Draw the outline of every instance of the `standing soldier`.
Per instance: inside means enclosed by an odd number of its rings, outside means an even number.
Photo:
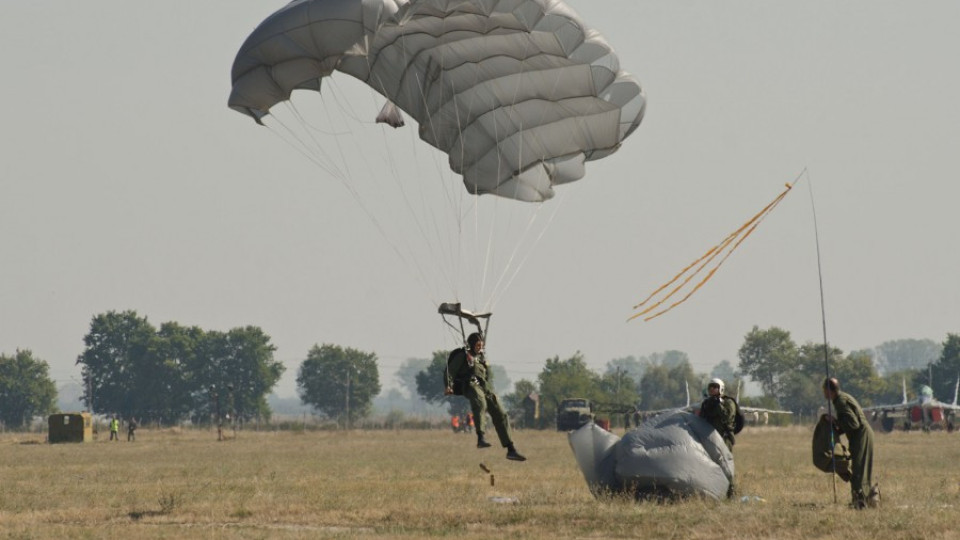
[[[852,500],[851,508],[862,509],[866,506],[877,507],[880,497],[879,486],[871,484],[873,457],[873,432],[859,403],[850,395],[840,390],[840,384],[836,378],[826,378],[823,384],[823,396],[832,402],[835,416],[830,419],[839,433],[847,435],[851,457],[852,474],[850,479]],[[868,495],[863,491],[864,486],[872,486]]]
[[[109,424],[110,428],[110,441],[119,441],[119,426],[120,422],[116,416],[113,416]]]
[[[723,394],[724,384],[721,379],[715,378],[708,383],[708,394],[701,404],[699,415],[707,421],[721,436],[731,454],[735,441],[737,405],[734,399]],[[727,495],[731,499],[735,494],[735,488],[734,479],[731,477]]]
[[[135,432],[138,426],[135,418],[131,417],[128,423],[128,434],[127,438],[128,442],[135,441]]]
[[[507,448],[507,459],[524,462],[526,458],[517,452],[511,439],[509,421],[494,391],[484,354],[484,344],[481,334],[473,333],[468,338],[468,347],[453,350],[448,359],[448,369],[445,375],[445,395],[459,394],[467,398],[472,409],[478,438],[477,448],[486,448],[492,445],[485,440],[486,414],[489,412],[499,439],[503,447]]]

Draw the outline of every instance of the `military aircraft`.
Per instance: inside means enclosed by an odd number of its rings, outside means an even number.
[[[908,401],[905,380],[903,380],[903,398],[902,403],[871,406],[863,408],[864,412],[872,413],[871,419],[878,422],[882,431],[889,432],[893,430],[898,420],[901,420],[903,429],[908,431],[918,423],[924,432],[936,428],[944,428],[948,431],[954,431],[956,415],[960,408],[958,404],[958,392],[960,392],[960,378],[958,378],[953,401],[950,405],[934,398],[932,389],[926,385],[922,385],[917,399]]]
[[[769,416],[773,414],[780,414],[793,415],[791,411],[760,408],[740,405],[740,409],[746,420],[751,422],[754,425],[767,424],[769,420]],[[639,417],[646,419],[660,415],[667,412],[680,411],[692,412],[694,414],[699,414],[699,404],[691,404],[691,399],[689,389],[689,385],[685,382],[686,394],[686,406],[655,410],[637,411]],[[737,396],[734,398],[739,402],[740,385],[738,384]]]

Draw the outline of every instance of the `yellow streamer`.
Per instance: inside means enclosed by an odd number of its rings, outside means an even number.
[[[698,282],[684,296],[667,307],[643,319],[648,321],[666,313],[687,300],[708,281],[739,246],[777,206],[791,190],[793,185],[787,182],[786,189],[760,211],[736,230],[728,235],[719,243],[688,265],[670,280],[659,287],[642,301],[632,307],[636,311],[681,279],[683,280],[657,301],[629,317],[627,321],[641,317],[655,310],[681,291],[699,274],[711,264],[719,255],[724,254],[715,265],[709,268],[705,276]]]

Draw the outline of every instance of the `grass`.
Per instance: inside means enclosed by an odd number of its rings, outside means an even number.
[[[472,436],[440,431],[239,432],[236,439],[217,442],[214,431],[140,429],[136,443],[99,441],[83,444],[38,445],[39,435],[0,434],[0,536],[8,538],[417,538],[428,537],[485,538],[865,538],[960,538],[955,526],[960,506],[960,435],[945,432],[876,434],[875,481],[882,482],[883,508],[859,512],[848,510],[848,484],[837,483],[838,503],[834,504],[831,477],[816,470],[810,460],[811,427],[747,428],[739,437],[735,452],[739,486],[743,495],[762,497],[765,502],[720,502],[695,500],[673,505],[637,504],[627,498],[594,499],[590,494],[563,433],[526,431],[516,433],[517,446],[531,459],[524,463],[507,462],[501,449],[476,450]],[[478,466],[482,461],[491,469],[496,483]],[[517,502],[495,503],[491,497],[515,498]]]

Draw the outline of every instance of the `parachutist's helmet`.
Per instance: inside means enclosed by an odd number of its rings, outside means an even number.
[[[725,386],[722,380],[718,378],[713,378],[715,379],[711,379],[708,385],[708,389],[712,387],[719,387],[719,392],[722,396]]]

